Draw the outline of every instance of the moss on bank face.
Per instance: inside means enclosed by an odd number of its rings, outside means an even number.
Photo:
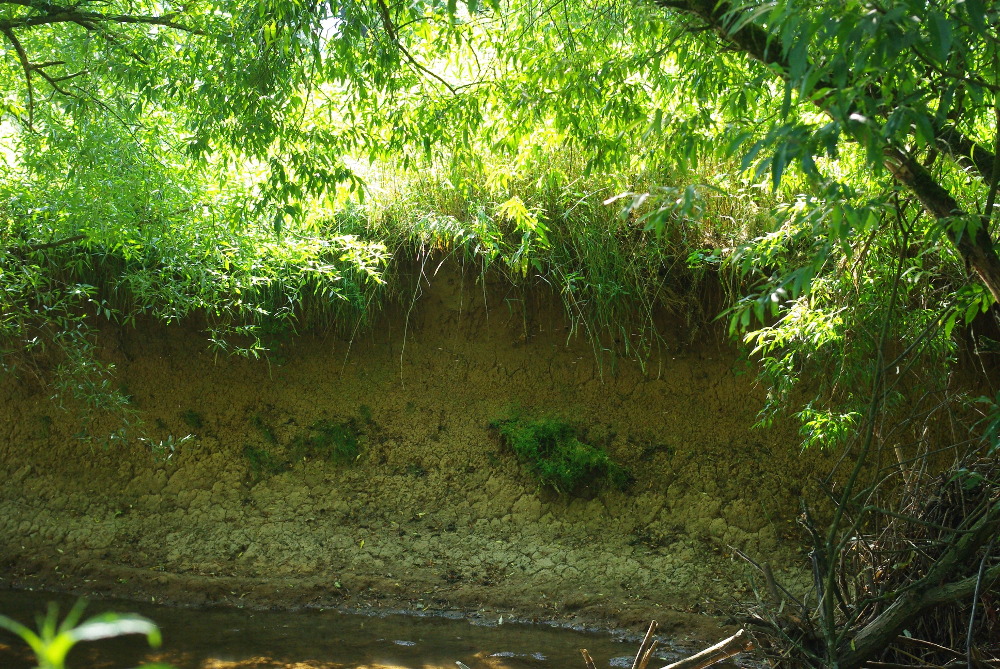
[[[328,419],[322,419],[313,423],[306,432],[295,437],[290,446],[291,458],[296,461],[306,459],[317,458],[336,463],[349,463],[360,457],[362,434],[354,418],[344,421],[336,421]]]
[[[259,443],[245,445],[243,453],[250,470],[251,480],[257,481],[289,470],[297,464],[317,460],[338,464],[349,464],[357,461],[361,454],[365,435],[362,423],[369,428],[376,427],[370,417],[370,411],[366,407],[368,419],[364,418],[365,410],[360,418],[351,418],[339,421],[325,418],[314,421],[309,427],[294,434],[284,443],[278,435],[278,431],[258,412],[251,416],[250,425],[257,434]]]
[[[288,469],[288,464],[271,451],[266,448],[247,444],[244,448],[244,455],[248,463],[252,476],[253,480],[257,480],[280,473]]]
[[[604,449],[585,443],[579,438],[577,430],[567,422],[553,418],[530,419],[521,414],[510,418],[492,421],[491,426],[498,431],[504,442],[541,484],[550,486],[560,493],[577,494],[585,488],[597,488],[604,485],[623,491],[633,480],[631,473],[613,460]]]

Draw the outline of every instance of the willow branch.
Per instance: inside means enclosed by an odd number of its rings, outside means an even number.
[[[106,30],[100,25],[89,25],[85,28],[96,33],[113,46],[122,50],[130,57],[142,64],[146,65],[147,61],[137,53],[129,48],[119,40],[117,36]]]
[[[989,174],[989,190],[983,216],[985,225],[989,228],[1000,182],[1000,161],[994,160],[992,173]],[[997,97],[997,103],[994,109],[995,117],[995,154],[1000,151],[1000,94]]]
[[[76,97],[74,94],[59,85],[59,80],[48,75],[42,71],[38,71],[39,74],[54,90],[62,95],[69,97]]]
[[[437,80],[449,90],[453,95],[457,93],[457,91],[449,82],[420,63],[416,60],[397,39],[395,43],[397,47],[411,65],[420,71]]]
[[[996,160],[996,154],[978,144],[953,126],[940,129],[936,134],[935,147],[942,151],[957,161],[969,161],[979,174],[987,178],[994,172]]]
[[[168,14],[160,16],[108,15],[95,12],[85,12],[66,7],[51,7],[51,11],[45,14],[11,19],[0,20],[0,30],[31,27],[61,23],[75,23],[89,29],[94,25],[107,23],[152,25],[168,28],[192,34],[203,35],[208,34],[201,29],[192,27],[174,20],[177,14]]]
[[[27,245],[19,249],[20,251],[30,253],[42,250],[49,249],[68,244],[77,242],[86,239],[86,235],[81,234],[79,235],[75,235],[50,242]]]
[[[27,125],[30,129],[33,124],[34,96],[33,86],[31,80],[31,64],[23,47],[11,28],[0,25],[0,30],[11,44],[14,48],[24,73],[26,84],[28,100],[28,119]]]
[[[384,0],[377,0],[378,11],[383,27],[389,38],[404,57],[413,67],[438,81],[443,85],[454,95],[458,92],[453,86],[440,76],[429,69],[417,61],[401,43],[398,37],[398,31],[392,20],[389,10]]]
[[[730,20],[727,15],[734,9],[729,2],[716,2],[712,0],[652,0],[656,5],[698,17],[728,45],[747,54],[765,65],[775,68],[784,73],[789,71],[790,66],[781,49],[773,44],[767,32],[757,24],[747,23],[734,32],[729,31]],[[988,179],[993,172],[996,155],[980,145],[952,125],[941,129],[935,129],[935,146],[955,161],[969,160],[983,178]],[[833,90],[839,88],[831,82],[821,79],[814,84],[814,90],[828,89]],[[817,104],[822,107],[822,99],[817,99]]]

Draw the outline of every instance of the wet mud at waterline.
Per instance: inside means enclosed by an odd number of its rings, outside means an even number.
[[[806,562],[794,523],[801,488],[826,464],[797,454],[794,430],[752,430],[764,394],[728,344],[708,340],[685,344],[666,329],[664,347],[644,367],[632,361],[598,361],[591,342],[573,333],[555,296],[486,285],[445,265],[411,304],[385,310],[351,339],[305,333],[280,340],[271,362],[216,357],[196,327],[147,325],[103,333],[101,346],[149,431],[158,440],[194,435],[159,458],[141,444],[104,448],[75,439],[80,423],[49,400],[50,392],[30,379],[3,378],[0,446],[0,557],[4,584],[190,605],[455,612],[641,631],[650,618],[660,621],[662,630],[716,639],[716,621],[701,614],[717,614],[748,593],[747,566],[732,558],[732,546],[771,566],[786,585],[806,587]],[[634,479],[627,488],[585,489],[563,496],[533,480],[489,424],[514,412],[564,419],[628,470]]]

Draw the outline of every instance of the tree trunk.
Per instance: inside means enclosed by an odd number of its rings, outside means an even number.
[[[854,636],[838,653],[838,669],[859,669],[876,654],[892,643],[910,621],[934,606],[953,602],[973,596],[979,578],[973,576],[958,582],[946,584],[922,593],[910,591],[900,596],[886,610]],[[981,589],[985,590],[1000,580],[1000,565],[996,565],[985,572],[981,584]]]

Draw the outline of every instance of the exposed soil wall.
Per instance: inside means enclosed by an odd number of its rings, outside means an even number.
[[[447,265],[434,274],[413,304],[384,312],[373,329],[349,340],[304,334],[284,343],[271,363],[213,357],[195,327],[143,327],[106,334],[105,351],[154,436],[195,434],[167,459],[155,459],[143,445],[96,449],[72,437],[79,426],[50,402],[46,391],[26,381],[3,379],[0,442],[0,557],[5,582],[25,587],[49,586],[188,603],[491,610],[498,615],[635,626],[652,616],[667,624],[691,625],[690,613],[715,612],[746,589],[744,564],[731,558],[730,545],[771,564],[790,582],[801,582],[803,559],[792,525],[801,486],[826,465],[797,454],[794,435],[750,430],[763,395],[724,343],[701,342],[676,351],[669,344],[643,369],[633,362],[597,365],[591,343],[570,333],[555,296],[480,285]],[[636,482],[629,491],[604,490],[583,498],[567,498],[537,487],[487,425],[513,408],[570,419],[634,473]],[[361,434],[362,455],[349,465],[306,457],[281,473],[254,472],[246,453],[268,452],[287,460],[300,437],[320,420],[350,422]]]

